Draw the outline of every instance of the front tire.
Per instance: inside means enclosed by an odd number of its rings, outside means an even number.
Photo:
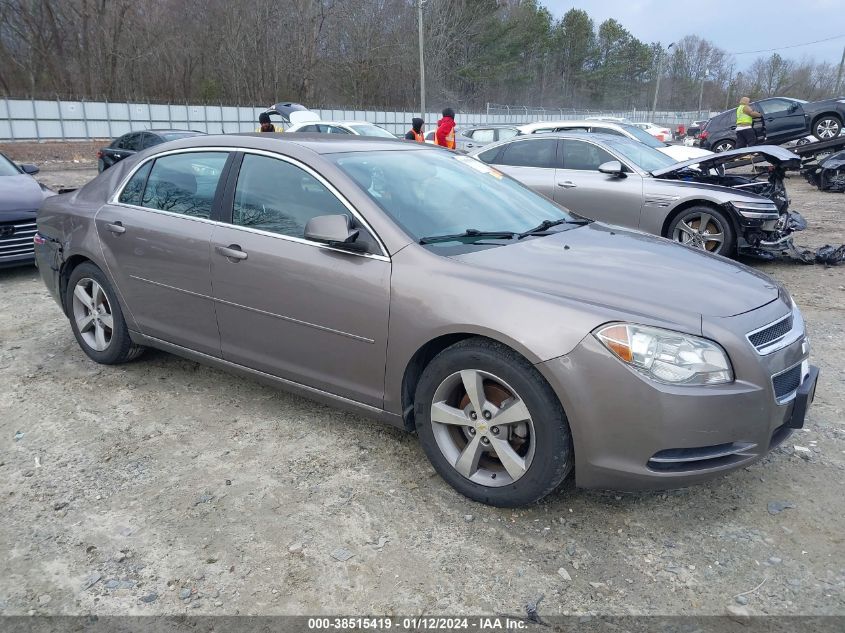
[[[671,223],[667,232],[667,237],[677,242],[712,253],[729,257],[733,254],[736,247],[736,238],[733,226],[729,218],[721,211],[709,206],[699,205],[685,209],[677,215]]]
[[[70,275],[65,299],[67,312],[75,338],[86,355],[97,363],[109,365],[123,363],[133,359],[140,355],[144,348],[133,343],[131,339],[115,292],[110,282],[99,268],[89,261],[76,267]]]
[[[734,141],[727,140],[723,140],[716,143],[713,147],[713,152],[718,153],[734,149],[735,145]]]
[[[837,137],[842,131],[842,121],[836,115],[824,115],[813,124],[813,136],[820,141],[829,140]]]
[[[571,434],[565,414],[555,393],[535,368],[521,356],[501,343],[478,337],[464,340],[439,353],[425,369],[416,390],[415,407],[416,426],[423,448],[436,471],[457,491],[473,500],[498,507],[516,507],[536,502],[557,488],[574,467]]]

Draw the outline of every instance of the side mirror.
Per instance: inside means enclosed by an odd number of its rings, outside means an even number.
[[[366,251],[366,245],[356,242],[360,231],[351,228],[349,216],[342,214],[331,215],[319,216],[310,219],[306,225],[304,235],[305,239],[326,244],[338,248],[358,252]]]
[[[36,165],[30,164],[20,164],[19,166],[23,172],[27,174],[32,175],[39,173],[40,169]]]
[[[618,177],[624,177],[624,170],[622,165],[620,161],[612,160],[614,161],[609,161],[602,164],[598,167],[598,171],[605,174],[612,175]]]

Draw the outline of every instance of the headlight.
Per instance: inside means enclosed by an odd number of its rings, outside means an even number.
[[[777,207],[771,202],[756,202],[741,200],[733,200],[730,203],[739,214],[750,219],[775,219],[779,213]]]
[[[632,324],[616,323],[602,328],[594,333],[597,339],[618,358],[650,378],[662,383],[692,385],[709,385],[733,382],[732,369],[727,355],[721,347],[709,340],[672,331]]]

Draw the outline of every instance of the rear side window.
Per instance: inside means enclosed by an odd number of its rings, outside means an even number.
[[[490,164],[495,162],[497,157],[501,150],[501,147],[497,147],[484,151],[477,155],[477,158],[483,162]]]
[[[471,138],[476,141],[482,143],[489,143],[495,141],[495,131],[492,129],[478,129],[473,132]]]
[[[506,146],[503,154],[498,163],[504,165],[540,168],[554,168],[556,164],[557,139],[538,139],[530,140],[516,141]]]
[[[315,133],[319,131],[317,125],[306,125],[299,129],[299,131],[305,133],[310,132]]]
[[[234,199],[232,223],[238,226],[248,227],[292,237],[303,238],[305,226],[311,218],[325,215],[344,214],[349,215],[348,209],[318,180],[302,169],[288,162],[264,156],[246,154],[243,159],[238,178]]]
[[[199,218],[209,218],[218,183],[228,156],[227,152],[193,152],[165,156],[155,160],[143,194],[141,206]]]
[[[502,128],[498,130],[498,135],[497,140],[505,140],[513,137],[517,135],[518,131],[512,128]]]
[[[132,177],[122,191],[118,199],[120,203],[140,206],[143,192],[152,166],[152,160],[138,170]]]

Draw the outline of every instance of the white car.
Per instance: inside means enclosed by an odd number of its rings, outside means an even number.
[[[690,147],[682,145],[671,145],[661,142],[640,128],[630,124],[619,123],[602,119],[586,119],[583,120],[543,121],[522,125],[517,128],[521,134],[531,134],[547,132],[568,131],[594,132],[622,136],[636,140],[663,153],[678,162],[686,161],[711,155],[713,153],[697,147]]]
[[[356,135],[373,137],[390,138],[394,139],[398,137],[381,127],[366,121],[328,121],[320,120],[318,121],[312,121],[296,124],[287,129],[287,133],[318,133],[333,134]]]
[[[672,139],[672,133],[670,129],[650,122],[634,122],[633,125],[645,131],[659,140],[659,141],[664,142]]]

